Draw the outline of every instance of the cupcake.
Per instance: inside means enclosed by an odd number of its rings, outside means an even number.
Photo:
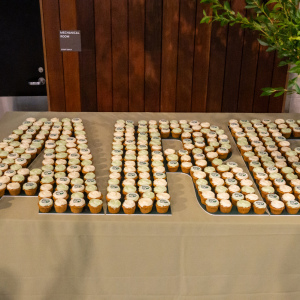
[[[44,170],[41,175],[41,177],[42,177],[40,182],[43,184],[47,183],[48,184],[52,184],[52,186],[55,182],[53,178],[54,174],[54,172],[50,170]]]
[[[152,210],[153,205],[153,201],[149,198],[141,198],[141,200],[140,198],[138,202],[138,206],[140,209],[141,213],[146,214],[146,213],[150,213]]]
[[[168,170],[171,172],[176,172],[178,170],[179,164],[177,161],[169,161],[167,165],[168,166]]]
[[[135,204],[138,202],[139,198],[139,194],[137,193],[129,193],[125,196],[125,200],[132,200],[136,203]]]
[[[28,182],[23,185],[23,189],[24,191],[27,196],[31,196],[35,195],[35,194],[37,190],[37,184],[33,182]]]
[[[294,127],[293,130],[293,136],[297,138],[300,137],[300,127]]]
[[[286,193],[287,194],[283,194],[281,197],[281,201],[284,202],[285,206],[286,205],[288,201],[294,201],[296,198],[294,194]]]
[[[223,200],[229,200],[230,199],[230,195],[227,193],[218,193],[216,198],[218,198],[216,199],[220,201]]]
[[[196,160],[195,163],[196,166],[202,168],[208,167],[207,166],[208,164],[206,160]]]
[[[193,166],[191,162],[182,162],[181,165],[181,169],[183,173],[188,173],[186,174],[190,173],[190,168]]]
[[[18,170],[17,173],[17,174],[22,175],[26,178],[28,177],[30,172],[29,169],[25,168],[22,168]]]
[[[263,201],[255,201],[253,204],[253,209],[255,214],[264,214],[266,210],[266,203]]]
[[[82,198],[72,198],[69,203],[70,208],[72,213],[81,213],[86,204],[84,199]]]
[[[237,202],[241,200],[244,200],[244,195],[242,193],[236,192],[232,194],[231,197],[231,198],[233,205],[237,205]]]
[[[0,196],[1,198],[4,194],[6,189],[6,184],[5,183],[1,183],[0,181]]]
[[[123,195],[125,195],[129,193],[135,193],[137,190],[136,186],[132,185],[128,185],[124,186],[124,187],[122,191]]]
[[[42,184],[40,187],[40,191],[49,191],[53,192],[53,185],[49,184]]]
[[[287,185],[281,185],[277,188],[279,189],[277,190],[280,196],[281,196],[286,193],[292,193],[292,191],[293,191],[291,187]]]
[[[229,155],[229,150],[227,148],[221,147],[219,148],[218,148],[217,152],[220,159],[224,160],[227,159],[228,153]]]
[[[255,189],[253,187],[249,186],[243,186],[241,189],[241,193],[244,195],[250,194],[254,194],[255,193]]]
[[[230,201],[227,199],[222,199],[220,202],[220,211],[223,213],[230,213],[232,209],[232,205],[231,201]]]
[[[88,202],[88,206],[89,208],[91,213],[96,214],[101,212],[103,205],[103,204],[102,200],[98,199],[90,199],[89,204]]]
[[[207,191],[202,191],[200,194],[201,203],[205,205],[205,203],[207,199],[211,199],[215,198],[215,193],[209,190],[205,190]]]
[[[165,156],[172,155],[170,154],[175,154],[175,150],[173,149],[166,149],[164,152]],[[181,156],[180,153],[179,155]]]
[[[20,183],[21,186],[25,181],[25,177],[22,175],[16,174],[18,175],[14,175],[11,179],[11,182],[16,182]]]
[[[62,190],[60,191],[55,191],[53,194],[53,200],[56,201],[60,199],[67,199],[68,197],[68,195],[66,191],[62,191]]]
[[[54,206],[56,213],[64,213],[67,209],[67,201],[64,199],[59,199],[54,202]]]
[[[121,202],[118,200],[110,200],[108,203],[108,210],[111,214],[115,214],[119,212],[121,207]]]
[[[171,133],[173,138],[179,138],[182,132],[182,129],[180,128],[174,128]]]
[[[270,205],[271,202],[275,200],[279,200],[279,196],[276,194],[267,194],[266,198],[265,199],[268,205]]]
[[[40,200],[44,198],[52,198],[52,192],[48,190],[43,190],[45,191],[40,191],[38,195],[38,199]]]
[[[167,212],[169,209],[170,205],[170,201],[166,199],[159,199],[156,203],[156,209],[158,213],[167,213]]]
[[[297,214],[299,211],[300,207],[300,203],[298,201],[292,200],[291,201],[287,201],[286,204],[286,209],[289,214]]]
[[[123,210],[125,214],[134,214],[136,207],[135,201],[127,199],[127,200],[124,201],[122,205]]]
[[[282,201],[274,200],[273,202],[272,200],[269,206],[272,214],[278,215],[281,214],[285,207],[284,203]]]
[[[93,199],[97,199],[102,200],[103,196],[101,192],[97,190],[93,191],[90,192],[90,194],[89,192],[87,196],[89,200]]]
[[[9,191],[10,195],[15,196],[20,194],[21,190],[21,185],[18,183],[16,182],[12,182],[14,183],[8,183],[7,186],[7,190]]]
[[[79,192],[83,192],[85,188],[84,185],[80,184],[76,184],[72,186],[71,191],[73,193]]]
[[[46,213],[50,212],[51,208],[52,210],[53,204],[53,200],[48,198],[42,198],[44,199],[39,200],[38,204],[39,208],[39,211],[42,213]]]
[[[250,211],[251,207],[251,203],[249,201],[243,200],[239,200],[236,205],[239,213],[243,214],[247,214]]]
[[[219,205],[219,201],[217,199],[213,198],[210,198],[205,201],[206,209],[208,212],[212,213],[216,213],[218,211]]]
[[[109,202],[113,200],[119,200],[121,199],[121,195],[120,192],[108,192],[106,196],[107,203],[108,202]]]
[[[245,197],[245,199],[251,203],[252,204],[258,201],[259,199],[258,195],[257,195],[253,193],[254,194],[247,194]]]

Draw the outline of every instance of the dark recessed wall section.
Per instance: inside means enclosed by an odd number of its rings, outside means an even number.
[[[0,3],[0,83],[0,96],[31,96],[46,95],[46,85],[38,86],[39,85],[30,86],[27,82],[36,82],[41,77],[45,78],[45,72],[38,68],[42,67],[44,71],[43,49],[39,0],[1,0]]]

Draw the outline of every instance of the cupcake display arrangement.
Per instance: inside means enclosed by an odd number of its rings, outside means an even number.
[[[161,135],[157,121],[152,120],[148,122],[143,120],[139,120],[137,128],[132,120],[117,120],[114,127],[114,133],[111,156],[111,165],[106,197],[108,214],[171,214],[170,201],[170,196],[168,192],[166,173],[163,163],[164,159],[162,150]]]
[[[17,129],[0,143],[0,155],[1,159],[0,168],[0,195],[9,194],[15,196],[19,195],[38,196],[38,204],[40,213],[48,213],[52,212],[61,213],[79,213],[83,212],[94,213],[99,213],[102,209],[102,195],[98,190],[95,178],[95,168],[92,163],[92,155],[87,143],[86,133],[81,119],[77,118],[70,119],[66,117],[60,121],[57,117],[50,120],[43,118],[37,120],[34,118],[27,118]],[[43,151],[43,159],[41,168],[30,169],[26,167]],[[88,210],[86,207],[86,198],[88,201]]]
[[[169,172],[175,172],[179,171],[188,174],[192,177],[199,204],[208,212],[214,214],[245,214],[249,213],[262,214],[266,213],[266,204],[260,200],[253,187],[254,183],[237,163],[232,161],[224,162],[231,155],[231,146],[227,135],[218,126],[205,122],[181,120],[179,121],[173,120],[163,126],[165,129],[170,128],[172,137],[181,139],[184,148],[176,152],[173,148],[164,150],[165,166]]]
[[[238,147],[254,178],[263,198],[268,206],[272,215],[289,214],[298,214],[300,209],[300,181],[299,177],[300,173],[300,163],[299,161],[300,147],[291,148],[291,144],[287,139],[300,137],[300,122],[292,119],[285,120],[283,119],[277,119],[273,121],[269,119],[254,119],[250,120],[229,120],[229,127]]]
[[[180,120],[139,121],[136,128],[133,121],[118,120],[115,124],[111,161],[110,176],[107,191],[108,213],[148,213],[154,209],[159,213],[168,211],[170,204],[170,196],[167,191],[167,183],[166,172],[182,172],[190,175],[193,180],[197,197],[201,206],[210,213],[217,214],[223,213],[240,214],[252,213],[261,214],[265,213],[266,209],[265,203],[259,200],[253,187],[254,183],[243,170],[234,162],[223,162],[231,156],[231,147],[228,137],[222,129],[207,122]],[[172,149],[162,149],[161,139],[181,139],[184,148],[178,151]],[[162,205],[165,210],[160,210]]]

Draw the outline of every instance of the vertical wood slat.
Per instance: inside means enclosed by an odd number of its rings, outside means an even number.
[[[144,72],[144,28],[143,24],[145,23],[145,0],[130,0],[129,3],[129,66],[129,111],[136,111],[140,112],[144,111],[144,79],[145,81]]]
[[[161,47],[162,25],[162,0],[146,0],[145,25],[145,111],[151,111],[156,112],[160,111],[160,102],[161,76],[160,78],[161,70]]]
[[[177,82],[177,92],[176,107],[176,111],[182,112],[186,112],[191,111],[192,90],[193,72],[194,43],[195,26],[196,10],[196,1],[190,1],[180,0],[180,10],[179,31],[178,54]]]
[[[66,107],[66,111],[81,111],[80,75],[79,60],[79,52],[63,52],[64,79],[65,87]],[[60,12],[61,26],[61,30],[77,30],[77,11],[76,4],[75,0],[60,0]]]
[[[47,85],[48,105],[50,111],[65,111],[65,92],[64,87],[63,66],[62,55],[60,52],[60,46],[59,37],[58,33],[60,29],[59,8],[59,4],[58,0],[40,0],[40,6],[42,22],[42,26],[44,53],[46,80]]]
[[[212,25],[211,41],[210,54],[210,63],[209,72],[207,98],[207,112],[220,112],[222,108],[222,99],[224,78],[225,60],[226,54],[227,40],[227,36],[228,26],[221,27],[220,24],[214,23]]]
[[[276,88],[279,87],[284,87],[286,82],[287,76],[288,67],[286,66],[278,67],[280,60],[277,55],[277,53],[275,53],[275,58],[274,60],[272,82],[272,87]],[[268,112],[277,113],[283,112],[284,110],[284,95],[278,97],[270,96],[268,110]]]
[[[112,24],[112,50],[113,82],[113,111],[128,111],[128,85],[129,81],[128,74],[128,10],[128,0],[111,0]]]
[[[224,85],[222,107],[222,112],[237,112],[239,91],[240,73],[242,60],[243,50],[244,30],[238,25],[228,26],[228,36],[227,43],[226,60],[224,80]],[[245,13],[245,0],[231,0],[231,6],[234,11],[242,14],[243,16]]]
[[[163,18],[162,41],[162,54],[161,77],[161,96],[160,111],[165,112],[174,112],[176,107],[176,96],[177,62],[178,34],[179,12],[179,0],[163,0]]]
[[[266,52],[267,47],[260,45],[259,55],[258,60],[258,65],[256,79],[254,98],[252,112],[268,112],[269,102],[269,96],[260,96],[262,92],[262,88],[266,87],[270,87],[272,84],[272,78],[274,59],[274,52]]]
[[[197,12],[196,21],[195,42],[194,59],[193,76],[193,80],[192,103],[192,112],[205,112],[207,103],[207,89],[208,83],[209,63],[211,36],[211,26],[207,24],[199,24],[203,16],[203,10],[206,10],[207,15],[211,15],[210,5],[206,4],[201,4],[197,0]]]
[[[82,48],[79,54],[80,80],[80,89],[81,107],[81,111],[97,111],[97,102],[96,79],[96,74],[95,47],[95,34],[94,11],[94,0],[77,0],[76,4],[78,13],[77,12],[78,27],[81,31],[81,38]]]
[[[242,112],[252,112],[254,94],[255,90],[255,86],[257,67],[258,58],[259,44],[257,40],[258,36],[257,32],[250,31],[249,29],[245,29],[245,33],[244,40],[242,61],[240,79],[239,92],[238,107],[237,111]]]
[[[112,86],[112,52],[111,41],[112,37],[111,28],[111,0],[94,0],[95,20],[95,33],[96,55],[96,65],[97,87],[97,97],[98,111],[113,111]]]

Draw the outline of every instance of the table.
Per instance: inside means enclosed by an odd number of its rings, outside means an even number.
[[[38,214],[37,197],[4,197],[0,202],[0,299],[65,299],[139,299],[156,300],[181,299],[300,299],[300,267],[298,260],[300,245],[300,218],[296,216],[213,216],[206,213],[197,202],[194,192],[192,180],[187,176],[175,174],[168,174],[168,181],[172,202],[172,216],[78,215]],[[238,151],[227,127],[228,120],[232,118],[276,118],[278,114],[259,114],[211,113],[101,113],[9,112],[0,121],[0,139],[4,138],[19,124],[28,117],[81,117],[87,130],[88,141],[94,157],[98,185],[103,192],[107,184],[114,121],[118,119],[131,119],[137,121],[141,119],[196,119],[200,121],[207,121],[222,126],[230,138],[234,154]],[[282,118],[297,118],[297,114],[280,114]],[[242,156],[233,159],[242,165]]]

